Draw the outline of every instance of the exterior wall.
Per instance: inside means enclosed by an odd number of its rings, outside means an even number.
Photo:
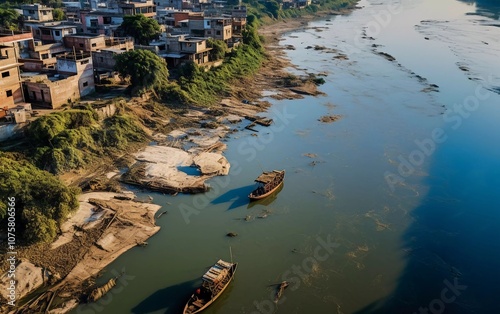
[[[23,102],[22,92],[20,83],[19,78],[19,66],[15,57],[15,52],[13,47],[0,46],[0,105],[2,108],[7,107],[9,108],[14,107],[15,103],[19,102]]]
[[[23,11],[23,16],[24,16],[26,20],[47,21],[51,21],[53,20],[53,16],[52,11],[54,10],[50,7],[45,6],[43,5],[35,4],[33,5],[25,5],[21,6],[21,7]]]
[[[182,52],[195,53],[206,50],[206,40],[200,40],[191,40],[179,41],[180,47],[180,51]]]
[[[134,49],[134,41],[132,37],[113,37],[111,38],[106,38],[105,40],[105,44],[106,48],[118,49],[127,51],[130,50]]]
[[[0,70],[0,74],[3,74],[0,77],[0,103],[2,108],[6,106],[9,108],[15,107],[15,103],[23,102],[21,87],[18,76],[19,72],[18,67],[14,66],[14,67],[8,69],[4,69]],[[5,73],[9,73],[9,76],[2,78]]]
[[[181,10],[182,8],[182,0],[154,0],[154,1],[158,7],[173,7],[174,9]]]
[[[189,12],[175,12],[173,13],[174,21],[174,26],[180,26],[180,21],[185,20],[189,18]]]
[[[156,16],[156,6],[153,2],[152,0],[147,0],[144,2],[137,2],[121,3],[120,6],[121,13],[124,15],[134,15],[143,14],[144,16],[152,18]]]
[[[78,80],[78,76],[72,76],[65,79],[51,83],[48,79],[41,82],[24,82],[29,100],[35,102],[42,102],[50,105],[52,109],[58,108],[69,101],[73,101],[80,98]]]
[[[9,31],[5,33],[2,31],[0,31],[0,45],[3,43],[8,43],[28,40],[33,39],[33,36],[31,32],[27,31],[19,31],[15,32]]]
[[[65,74],[76,74],[77,72],[77,66],[76,62],[72,60],[58,59],[57,62],[57,71],[62,73]]]
[[[106,69],[112,71],[116,63],[116,61],[114,57],[117,53],[107,50],[101,50],[103,51],[96,52],[92,54],[94,68],[102,70]]]
[[[215,39],[223,40],[227,42],[232,38],[232,18],[210,18],[210,29],[205,29],[205,37],[211,37]]]
[[[82,30],[84,33],[99,34],[111,36],[114,32],[121,24],[123,21],[123,16],[116,13],[111,13],[107,14],[99,13],[101,14],[94,13],[82,12],[80,16],[82,23]]]
[[[95,87],[93,80],[92,73],[90,73],[90,78],[86,75],[82,76],[74,75],[64,79],[52,82],[50,80],[46,79],[41,82],[39,81],[26,81],[23,83],[26,89],[27,95],[30,101],[43,103],[54,109],[58,108],[69,101],[73,101],[94,91]]]
[[[32,72],[36,72],[41,71],[44,69],[44,65],[43,61],[39,60],[31,59],[22,59],[19,61],[23,62],[23,70],[25,71]]]
[[[104,36],[89,37],[75,36],[66,36],[64,39],[64,43],[67,48],[75,48],[75,50],[82,50],[86,52],[102,49],[106,47],[105,38]]]

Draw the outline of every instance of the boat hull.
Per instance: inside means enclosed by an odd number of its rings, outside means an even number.
[[[264,194],[259,195],[255,195],[252,193],[248,196],[250,200],[258,200],[263,199],[269,196],[275,192],[283,185],[284,181],[281,181],[277,186],[268,192]]]

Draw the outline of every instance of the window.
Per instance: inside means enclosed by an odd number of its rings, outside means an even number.
[[[8,97],[12,97],[13,95],[12,90],[7,90],[6,93],[7,98]]]
[[[99,57],[99,61],[102,62],[104,62],[104,58],[103,57]]]
[[[92,43],[91,47],[92,45],[92,47],[96,47],[96,43]]]
[[[216,33],[216,35],[221,35],[221,31],[217,30]]]
[[[10,72],[8,71],[4,71],[6,72],[2,72],[2,78],[9,77],[10,76]]]
[[[42,35],[51,35],[51,34],[49,30],[43,29],[42,31]]]
[[[60,36],[60,31],[55,31],[55,36]]]
[[[41,56],[42,60],[43,58],[44,60],[49,58],[49,54],[47,53],[43,54]]]
[[[87,87],[88,86],[88,82],[84,82],[83,85],[83,87]]]
[[[80,62],[81,64],[82,65],[90,63],[89,62],[88,58],[87,60],[84,60]]]
[[[28,10],[29,14],[33,14],[36,12],[33,10]]]

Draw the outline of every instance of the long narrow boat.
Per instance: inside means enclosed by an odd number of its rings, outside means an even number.
[[[252,200],[257,200],[262,199],[270,195],[275,191],[283,184],[284,180],[285,170],[272,170],[274,171],[264,172],[255,180],[259,185],[255,190],[250,193],[248,197]]]
[[[220,260],[202,276],[202,284],[193,294],[188,301],[184,309],[183,314],[192,314],[199,313],[212,304],[224,291],[232,280],[237,268],[237,263],[231,263]]]

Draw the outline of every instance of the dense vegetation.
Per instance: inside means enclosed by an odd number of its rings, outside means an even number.
[[[160,89],[164,86],[168,85],[168,78],[169,74],[165,60],[149,50],[137,49],[139,50],[133,50],[120,54],[115,57],[116,62],[115,69],[119,72],[121,76],[130,78],[130,81],[132,89],[132,94],[141,94],[150,91],[156,91]]]
[[[222,40],[215,39],[211,38],[208,38],[207,42],[207,46],[208,48],[212,48],[209,53],[209,57],[210,61],[214,61],[219,60],[224,58],[228,48],[227,44]]]
[[[15,233],[19,241],[30,243],[42,241],[48,242],[54,239],[61,224],[70,212],[78,207],[77,195],[78,189],[65,186],[57,177],[45,171],[39,169],[27,161],[23,160],[15,160],[0,152],[0,200],[0,224],[2,229],[7,228],[7,197],[15,197],[15,208],[16,228]]]
[[[85,166],[100,156],[112,153],[112,149],[125,149],[130,142],[141,142],[146,139],[146,135],[134,118],[123,113],[119,113],[102,121],[98,121],[98,115],[90,108],[66,110],[41,117],[30,124],[28,131],[28,137],[32,142],[35,149],[31,160],[40,168],[56,174]]]
[[[11,30],[15,30],[19,29],[20,17],[20,15],[14,9],[6,7],[0,7],[0,28],[10,29]]]
[[[148,18],[141,14],[130,16],[125,16],[122,23],[118,29],[118,33],[123,36],[132,36],[137,44],[148,45],[153,39],[157,39],[161,32],[160,26],[155,19]]]

